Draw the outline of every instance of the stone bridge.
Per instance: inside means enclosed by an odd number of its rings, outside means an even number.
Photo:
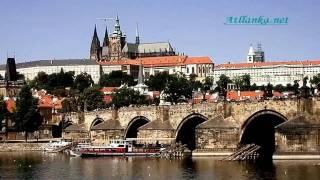
[[[269,100],[258,102],[228,102],[206,103],[191,105],[187,104],[183,105],[162,106],[132,107],[122,108],[118,110],[109,110],[90,112],[86,112],[84,116],[84,125],[94,140],[103,142],[108,139],[129,138],[136,138],[139,143],[155,143],[155,141],[162,143],[182,142],[183,144],[187,144],[190,149],[210,149],[216,151],[232,151],[237,147],[239,143],[267,143],[267,145],[274,146],[274,140],[267,140],[263,136],[268,134],[274,138],[275,135],[274,130],[277,125],[298,117],[302,115],[318,121],[317,117],[320,115],[320,101],[313,99],[291,99],[287,100]],[[262,136],[259,140],[258,136]]]

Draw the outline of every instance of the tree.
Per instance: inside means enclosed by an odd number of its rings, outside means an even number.
[[[162,73],[158,73],[154,75],[151,75],[148,80],[147,82],[146,80],[146,86],[147,84],[150,90],[159,91],[163,91],[165,88],[168,81],[170,74],[169,76],[168,72],[160,72]]]
[[[299,80],[294,80],[293,90],[295,95],[298,95],[299,93]]]
[[[272,93],[273,89],[273,85],[269,83],[268,82],[266,89],[266,96],[269,97],[273,97],[273,91]]]
[[[286,90],[286,88],[281,84],[277,84],[279,85],[274,86],[274,90],[281,93],[282,92]]]
[[[241,76],[242,82],[242,86],[241,90],[249,90],[251,85],[251,81],[250,83],[251,78],[249,74],[246,74]]]
[[[15,117],[15,122],[16,130],[19,132],[24,132],[25,134],[25,139],[27,142],[27,137],[28,133],[31,133],[37,130],[39,130],[38,129],[42,122],[42,118],[37,109],[38,101],[38,99],[34,98],[32,95],[30,87],[26,85],[21,88],[20,94],[19,92],[16,103],[16,110],[14,115]]]
[[[255,82],[253,85],[252,83],[252,86],[250,88],[251,91],[254,91],[259,89],[259,88],[256,84]]]
[[[312,76],[314,77],[310,79],[310,83],[315,86],[319,91],[320,89],[320,73],[318,74],[314,76]]]
[[[140,94],[139,92],[125,86],[121,88],[116,90],[111,95],[112,98],[111,105],[117,109],[121,107],[126,107],[130,105],[139,105],[148,104],[148,101],[147,101],[145,96],[141,95]]]
[[[229,77],[223,74],[221,76],[220,74],[219,80],[216,82],[218,86],[219,94],[225,97],[226,97],[227,91],[227,87],[228,83],[231,83],[232,82]]]
[[[3,100],[3,96],[1,96],[0,99],[0,122],[1,122],[6,119],[6,116],[8,112],[6,105],[6,103],[4,99]],[[2,126],[1,128],[2,123],[0,123],[0,130],[2,130]]]
[[[78,91],[83,92],[83,90],[93,85],[94,83],[92,79],[90,74],[84,73],[80,73],[82,74],[77,75],[74,81],[74,88],[80,90]]]
[[[80,100],[83,104],[84,109],[90,111],[97,109],[104,108],[103,96],[102,92],[101,92],[99,87],[93,86],[94,87],[90,87],[86,89],[85,89],[81,97],[80,96]]]
[[[48,75],[44,72],[40,71],[42,72],[38,72],[37,76],[30,82],[30,87],[33,88],[38,89],[36,90],[46,89],[46,90],[48,89],[48,85],[49,75]]]
[[[167,96],[166,100],[170,102],[172,103],[170,104],[175,104],[179,102],[186,102],[187,100],[192,98],[192,88],[191,84],[183,75],[175,74],[174,75],[170,75],[168,81],[166,89],[165,88],[164,92]]]
[[[135,85],[133,76],[129,75],[124,72],[120,71],[112,71],[112,72],[108,74],[104,74],[100,77],[99,81],[99,85],[102,86],[109,87],[107,86],[115,87],[119,87],[120,85],[125,83],[126,84],[129,86]]]

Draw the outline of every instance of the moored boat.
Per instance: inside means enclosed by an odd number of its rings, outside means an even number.
[[[94,146],[92,146],[84,147],[80,149],[80,153],[82,157],[109,156],[151,156],[156,155],[160,153],[160,148],[151,146],[142,148],[137,148],[133,146],[132,141],[126,140],[110,140],[108,145]]]
[[[54,153],[62,151],[67,148],[71,146],[73,142],[69,141],[62,139],[63,140],[55,141],[49,141],[51,142],[47,144],[44,148],[45,151],[50,153]]]
[[[83,148],[89,147],[92,146],[91,141],[90,139],[81,139],[76,145],[76,146],[69,150],[69,154],[72,156],[81,156],[81,154],[80,150]]]

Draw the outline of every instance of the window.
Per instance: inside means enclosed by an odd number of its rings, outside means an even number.
[[[203,69],[203,73],[205,73],[205,67],[201,68]]]
[[[187,75],[189,72],[189,68],[187,68]]]
[[[192,74],[194,74],[194,67],[192,67]]]

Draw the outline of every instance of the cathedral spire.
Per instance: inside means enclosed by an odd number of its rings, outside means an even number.
[[[90,53],[90,58],[93,59],[100,59],[100,42],[97,34],[96,25],[95,26],[93,36],[91,44]]]
[[[140,44],[140,41],[138,29],[138,22],[136,25],[136,42],[134,43],[139,44]]]
[[[106,24],[105,37],[104,35],[103,47],[105,47],[109,45],[109,41],[108,32],[107,26]]]
[[[119,19],[118,14],[117,14],[115,26],[114,25],[115,29],[113,33],[114,34],[119,35],[117,36],[122,36],[122,32],[121,32]]]

